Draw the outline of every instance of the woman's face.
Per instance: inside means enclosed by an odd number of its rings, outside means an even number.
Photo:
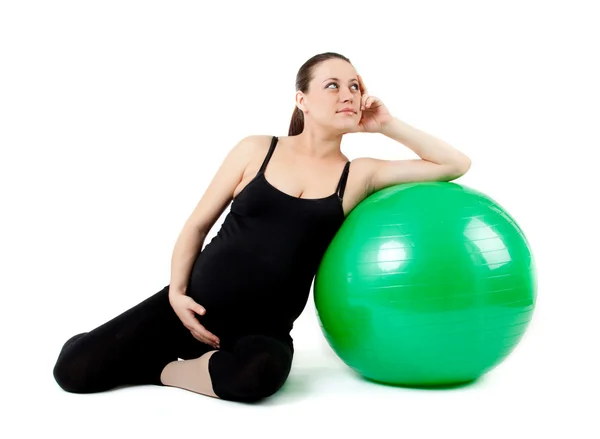
[[[330,59],[319,64],[313,71],[313,78],[310,83],[308,93],[297,92],[297,101],[305,111],[305,123],[313,123],[330,128],[339,132],[345,132],[348,127],[357,125],[361,118],[361,94],[357,74],[353,66],[349,63],[340,59]],[[352,112],[342,112],[343,108],[352,108]]]

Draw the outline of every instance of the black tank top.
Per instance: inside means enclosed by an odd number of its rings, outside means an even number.
[[[279,139],[274,135],[268,152],[258,173],[233,200],[230,210],[217,234],[198,255],[191,272],[187,293],[207,309],[206,315],[200,317],[201,323],[218,336],[225,333],[238,335],[250,331],[287,335],[307,303],[311,285],[322,256],[345,218],[342,202],[350,164],[350,160],[346,163],[335,192],[324,198],[299,198],[288,194],[274,187],[265,177],[265,170]]]

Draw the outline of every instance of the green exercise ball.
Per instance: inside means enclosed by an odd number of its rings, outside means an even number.
[[[528,241],[515,221],[497,202],[476,190],[451,182],[426,182],[391,186],[374,193],[354,208],[326,249],[315,276],[314,299],[318,320],[325,338],[338,357],[357,373],[370,380],[393,385],[423,387],[456,385],[472,381],[494,368],[513,351],[529,325],[535,306],[537,283],[534,260]]]

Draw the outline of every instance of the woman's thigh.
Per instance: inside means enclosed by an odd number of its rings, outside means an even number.
[[[160,374],[163,367],[171,361],[177,360],[177,353],[181,346],[188,343],[191,335],[181,322],[170,305],[168,298],[169,285],[162,290],[101,325],[89,331],[70,338],[62,347],[54,368],[55,379],[64,390],[79,393],[103,391],[119,385],[134,384],[160,384]]]

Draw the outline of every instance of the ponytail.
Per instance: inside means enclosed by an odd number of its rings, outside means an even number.
[[[292,116],[288,134],[290,136],[294,136],[299,134],[303,132],[304,126],[304,114],[296,105]]]

